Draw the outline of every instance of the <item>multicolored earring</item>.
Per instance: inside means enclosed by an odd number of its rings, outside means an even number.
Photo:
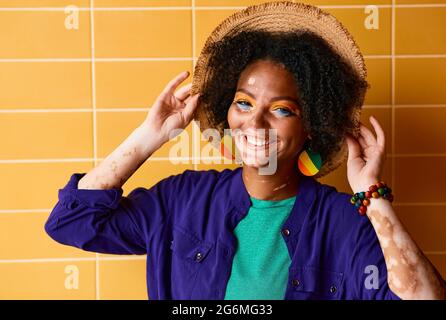
[[[322,159],[319,153],[315,152],[312,151],[310,147],[308,147],[301,152],[298,159],[298,167],[302,174],[306,176],[312,176],[316,175],[319,171],[322,165]]]
[[[236,149],[235,144],[231,136],[229,135],[224,135],[220,143],[220,153],[226,158],[230,160],[235,160],[235,153],[236,155],[235,147]]]

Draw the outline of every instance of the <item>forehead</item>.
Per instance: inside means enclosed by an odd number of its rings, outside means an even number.
[[[292,94],[297,95],[297,87],[292,73],[286,70],[284,66],[274,62],[266,60],[260,60],[248,65],[242,72],[238,81],[237,87],[253,90],[264,90],[266,89],[273,94],[278,93],[291,95]]]

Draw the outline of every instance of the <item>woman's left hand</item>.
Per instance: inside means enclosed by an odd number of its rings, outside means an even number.
[[[377,137],[366,127],[360,122],[360,134],[357,139],[350,135],[347,135],[346,139],[348,146],[347,175],[350,186],[354,193],[365,191],[373,184],[380,181],[381,171],[384,163],[385,153],[385,138],[383,130],[377,120],[371,115],[370,121],[376,133]]]

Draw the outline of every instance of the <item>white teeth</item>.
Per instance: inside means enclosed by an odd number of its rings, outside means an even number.
[[[250,144],[257,146],[264,146],[266,144],[266,140],[257,139],[254,137],[250,136],[246,136],[247,142]]]

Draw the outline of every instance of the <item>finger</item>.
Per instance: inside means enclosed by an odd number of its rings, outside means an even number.
[[[193,96],[189,95],[184,101],[184,105],[187,105]]]
[[[348,161],[350,161],[356,158],[361,156],[361,150],[359,145],[357,141],[353,136],[349,135],[346,136],[346,140],[348,147]]]
[[[169,81],[169,82],[164,89],[162,93],[162,94],[166,95],[167,94],[173,95],[173,94],[175,90],[178,86],[181,83],[189,76],[189,72],[187,71],[183,71],[183,72],[177,75],[176,77]]]
[[[365,126],[361,123],[360,126],[360,132],[362,137],[364,138],[368,145],[372,145],[376,144],[376,139],[372,132]]]
[[[194,94],[196,95],[191,96],[183,111],[182,111],[184,119],[188,122],[192,119],[194,112],[196,109],[199,103],[199,94]]]
[[[376,118],[372,116],[370,116],[369,120],[371,123],[377,135],[377,142],[380,147],[384,148],[385,146],[385,135],[383,130]]]
[[[175,97],[181,101],[182,101],[187,98],[190,94],[190,90],[192,85],[192,83],[190,83],[186,85],[177,90],[174,95],[175,95]]]
[[[368,145],[365,139],[361,136],[359,136],[357,140],[358,140],[361,150],[363,150],[367,148],[368,146]]]

